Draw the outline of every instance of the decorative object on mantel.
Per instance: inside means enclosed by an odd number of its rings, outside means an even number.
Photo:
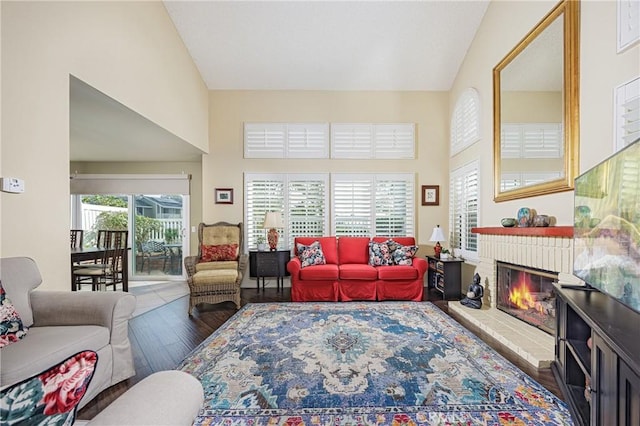
[[[281,212],[272,211],[266,213],[263,225],[263,229],[269,229],[267,236],[268,243],[271,251],[275,251],[277,247],[279,236],[278,232],[276,228],[281,228],[284,226]]]
[[[503,227],[512,227],[516,226],[517,222],[518,221],[514,218],[504,218],[500,220]]]
[[[446,238],[441,228],[440,228],[438,224],[433,230],[432,234],[429,241],[431,242],[435,242],[434,250],[435,256],[436,258],[440,258],[442,247],[440,244],[440,241],[446,241]]]
[[[527,207],[523,207],[518,210],[517,217],[519,227],[528,227],[532,225],[532,220],[535,215],[535,210],[531,209]]]
[[[546,227],[550,225],[550,217],[547,215],[535,215],[533,218],[533,226],[536,227]]]
[[[484,287],[480,284],[481,278],[479,274],[475,273],[473,280],[473,284],[470,285],[467,293],[465,298],[460,301],[461,304],[470,308],[476,309],[480,309],[482,306],[482,299],[484,292]]]

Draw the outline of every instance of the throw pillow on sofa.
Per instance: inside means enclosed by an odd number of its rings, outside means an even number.
[[[6,297],[6,293],[0,281],[0,347],[3,347],[18,341],[26,336],[28,328],[24,327],[21,319],[18,313],[8,297]]]
[[[392,264],[399,265],[412,265],[413,261],[412,260],[419,247],[415,245],[410,245],[404,246],[397,242],[392,239],[390,239],[385,242],[389,247],[389,252],[390,250],[392,260]]]
[[[373,266],[385,266],[393,264],[392,253],[388,243],[390,240],[383,242],[377,242],[371,241],[369,244],[369,264]]]
[[[45,425],[49,426],[70,425],[74,423],[77,407],[80,401],[85,394],[93,375],[97,361],[97,354],[93,351],[82,351],[51,368],[2,390],[0,394],[0,417],[9,424]]]
[[[297,243],[297,250],[298,256],[301,262],[301,268],[314,265],[321,265],[326,264],[326,260],[322,250],[321,245],[319,241],[314,241],[311,245],[307,246]]]

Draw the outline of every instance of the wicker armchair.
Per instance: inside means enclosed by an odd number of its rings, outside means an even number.
[[[214,304],[226,301],[233,301],[238,309],[241,305],[240,290],[244,271],[248,261],[248,256],[243,251],[243,228],[242,223],[234,224],[223,222],[212,224],[199,223],[198,234],[199,243],[198,250],[198,255],[186,257],[184,261],[190,293],[188,314],[192,315],[193,308],[199,303],[205,303]]]

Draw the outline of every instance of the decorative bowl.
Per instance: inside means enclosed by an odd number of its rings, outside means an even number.
[[[550,224],[550,219],[548,215],[535,215],[533,219],[533,226],[536,227],[548,227]]]
[[[516,226],[517,222],[518,221],[514,218],[504,218],[500,220],[503,227],[512,227]]]

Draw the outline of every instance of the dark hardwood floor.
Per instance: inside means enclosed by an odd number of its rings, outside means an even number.
[[[229,301],[215,305],[199,305],[192,317],[187,316],[188,302],[188,295],[177,300],[138,316],[130,320],[129,334],[132,345],[136,375],[103,391],[78,413],[78,419],[89,420],[136,383],[157,371],[173,369],[200,343],[232,316],[236,312],[235,305]],[[455,319],[477,335],[490,346],[561,399],[561,392],[550,369],[537,369],[531,366],[509,349],[454,314],[450,314]],[[243,288],[242,293],[242,305],[249,303],[290,302],[290,292],[288,288],[278,292],[274,287],[259,291],[254,288]],[[447,302],[441,300],[440,294],[434,291],[429,291],[425,288],[425,300],[431,301],[449,315]]]

